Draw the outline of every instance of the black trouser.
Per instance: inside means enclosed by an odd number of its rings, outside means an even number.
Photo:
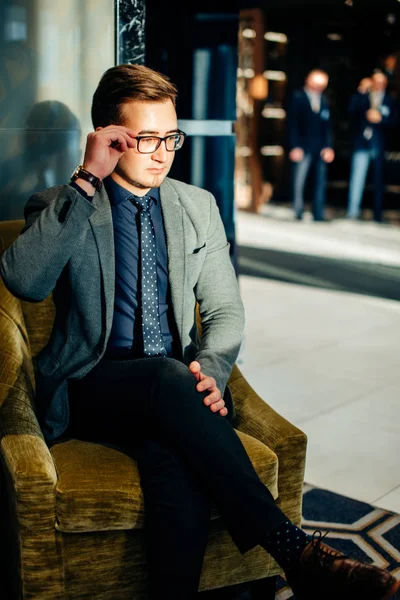
[[[268,532],[276,528],[286,517],[276,505],[269,491],[259,479],[244,448],[229,419],[211,411],[203,402],[206,392],[198,393],[194,376],[183,363],[170,358],[153,358],[121,361],[103,360],[83,379],[71,382],[70,395],[72,430],[77,437],[117,444],[122,447],[137,460],[145,500],[146,528],[148,544],[149,597],[155,600],[167,597],[187,600],[196,594],[207,540],[211,498],[215,502],[234,541],[242,553],[259,544]]]

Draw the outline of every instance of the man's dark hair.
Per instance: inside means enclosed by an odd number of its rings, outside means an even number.
[[[378,74],[378,75],[382,75],[387,78],[387,76],[385,72],[382,69],[378,68],[374,68],[372,72],[372,76]]]
[[[176,105],[177,89],[167,76],[142,65],[130,64],[122,64],[110,68],[104,73],[94,94],[91,112],[93,127],[105,127],[111,124],[123,125],[123,116],[122,111],[124,104],[134,101],[155,102],[163,102],[171,99],[174,106]]]

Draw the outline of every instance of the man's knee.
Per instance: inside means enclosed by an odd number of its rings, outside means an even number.
[[[161,360],[160,361],[157,371],[157,376],[161,385],[166,384],[170,385],[175,382],[178,384],[184,385],[185,383],[194,385],[196,381],[194,375],[190,371],[187,365],[173,358],[166,358]]]

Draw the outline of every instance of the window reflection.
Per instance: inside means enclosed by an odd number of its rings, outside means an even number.
[[[87,135],[92,129],[90,110],[92,95],[103,72],[114,64],[114,6],[109,0],[64,0],[63,4],[49,0],[13,0],[0,3],[0,220],[22,218],[24,205],[31,194],[50,186],[68,182],[72,170],[81,161]]]

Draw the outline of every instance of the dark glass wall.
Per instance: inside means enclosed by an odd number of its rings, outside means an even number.
[[[231,247],[231,256],[235,256],[234,183],[235,141],[233,126],[236,116],[237,43],[239,7],[232,3],[228,11],[222,3],[196,0],[183,6],[175,0],[165,3],[155,0],[114,0],[87,0],[76,12],[76,1],[66,0],[61,8],[51,0],[3,0],[0,4],[0,83],[2,88],[0,123],[0,219],[22,218],[25,202],[33,192],[68,181],[72,170],[82,159],[87,134],[91,131],[90,108],[93,93],[103,72],[113,64],[127,62],[145,64],[170,76],[179,88],[178,115],[180,126],[190,134],[184,148],[176,157],[171,176],[207,189],[215,195]],[[97,35],[102,30],[101,44]]]
[[[239,10],[228,12],[216,3],[191,3],[183,6],[174,0],[161,6],[157,0],[146,0],[146,27],[145,64],[169,76],[178,87],[179,93],[177,107],[179,126],[190,135],[182,151],[177,154],[170,176],[207,189],[215,196],[231,247],[231,256],[236,268],[234,192],[235,138],[233,128],[236,115],[237,40],[238,32]]]

